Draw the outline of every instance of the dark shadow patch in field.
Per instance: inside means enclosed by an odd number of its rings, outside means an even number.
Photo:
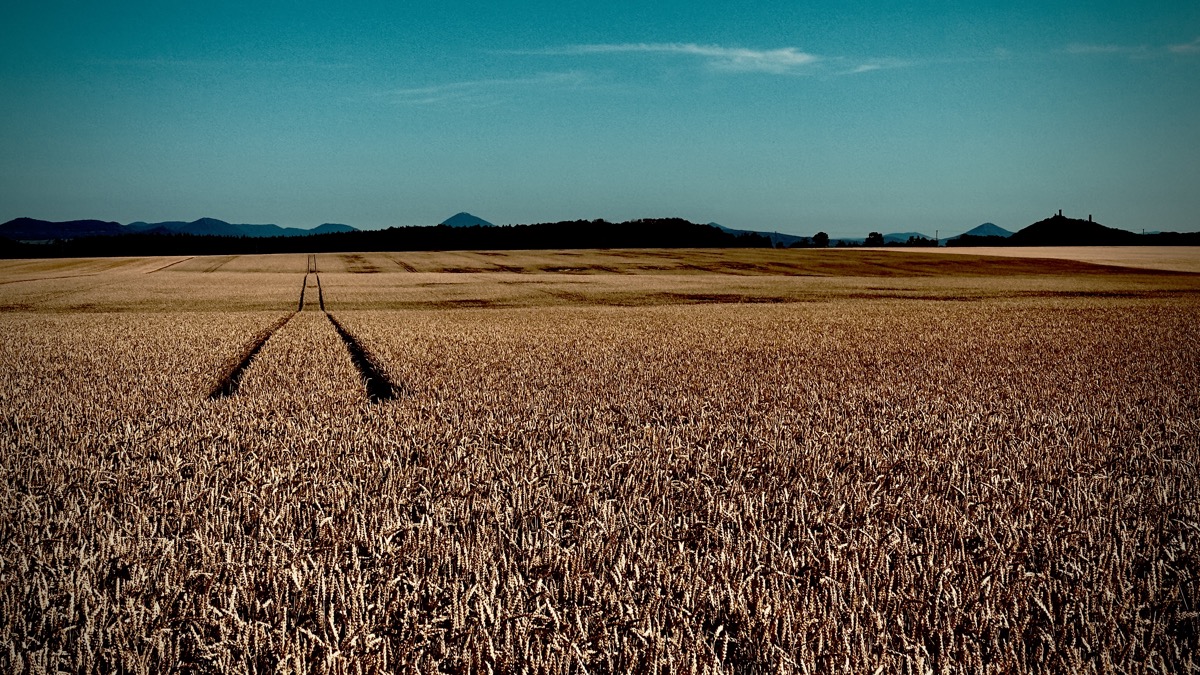
[[[512,286],[516,286],[543,285],[547,283],[545,280],[525,277],[527,278],[509,279],[503,279],[498,281],[500,284]],[[581,279],[562,279],[551,282],[557,285],[568,285],[572,284],[577,285],[591,283]]]
[[[480,299],[452,299],[428,303],[433,306],[443,308],[484,308],[505,307],[510,305],[506,303]]]
[[[1019,297],[1077,298],[1149,299],[1160,299],[1200,295],[1200,289],[1148,289],[1146,290],[1117,290],[1105,291],[1101,290],[1093,291],[1024,291],[1010,294]]]
[[[206,273],[214,272],[234,259],[237,256],[223,256],[213,260],[211,265],[203,271]]]
[[[713,293],[659,292],[637,293],[604,293],[592,294],[562,290],[537,289],[547,294],[573,305],[632,307],[695,304],[772,304],[810,302],[811,298],[792,297],[773,295],[760,295],[733,293]]]
[[[410,273],[414,273],[418,272],[417,268],[410,264],[393,257],[388,258],[406,272]]]
[[[346,266],[349,273],[377,273],[381,271],[379,267],[374,264],[363,256],[358,254],[344,254],[341,256]]]
[[[744,303],[765,304],[773,304],[795,302],[799,299],[780,296],[773,296],[751,295],[732,293],[694,293],[660,292],[646,295],[651,304],[740,304]]]
[[[553,297],[566,301],[570,304],[596,304],[592,298],[583,293],[557,289],[539,289],[535,289]]]
[[[319,274],[315,274],[318,290],[319,306],[321,311],[325,311],[325,307],[323,295],[323,290]]]
[[[711,274],[723,274],[745,276],[750,275],[758,271],[757,266],[750,263],[746,263],[734,261],[727,261],[722,263],[712,264],[706,264],[698,262],[692,263],[684,263],[680,265],[680,271],[686,272],[687,271]]]
[[[1003,299],[1037,298],[1150,299],[1164,299],[1200,295],[1200,289],[1149,289],[1147,290],[1022,290],[981,290],[975,293],[966,294],[949,292],[940,294],[924,292],[855,292],[834,296],[840,298],[860,300],[898,300],[935,301],[975,301]],[[904,289],[891,289],[897,291]]]
[[[244,373],[258,353],[273,334],[283,327],[295,313],[291,313],[281,318],[269,327],[255,335],[253,339],[236,359],[227,362],[217,383],[209,393],[207,397],[211,400],[232,396],[237,390]]]
[[[908,300],[931,301],[979,301],[987,297],[996,297],[983,294],[976,295],[946,294],[941,295],[925,293],[914,293],[910,294],[890,292],[852,292],[842,295],[838,295],[834,299],[877,300]]]
[[[381,369],[377,365],[375,360],[372,356],[354,336],[348,332],[332,314],[326,312],[326,316],[345,344],[350,354],[352,361],[361,374],[367,393],[368,399],[372,404],[394,399],[397,395],[396,388]]]
[[[495,271],[486,268],[466,267],[442,267],[433,271],[440,273],[459,274],[468,274],[481,273]]]

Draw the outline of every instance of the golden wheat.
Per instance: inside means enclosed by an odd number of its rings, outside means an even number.
[[[940,302],[842,297],[833,302],[377,311],[338,309],[356,286],[322,273],[330,310],[398,387],[398,399],[372,405],[344,343],[311,297],[261,347],[231,396],[209,400],[214,381],[262,329],[294,310],[302,274],[286,275],[291,298],[273,312],[6,312],[0,354],[2,433],[0,437],[0,665],[5,671],[380,672],[390,671],[595,672],[1036,672],[1189,671],[1197,668],[1200,543],[1200,303],[1186,293],[1146,297],[1046,297],[1006,293],[1003,281],[983,300]],[[282,281],[248,293],[254,307],[286,286]]]

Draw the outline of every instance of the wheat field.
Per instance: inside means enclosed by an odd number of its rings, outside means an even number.
[[[0,262],[0,424],[0,670],[7,672],[609,672],[981,672],[1193,672],[1200,668],[1200,275],[1063,261],[872,251],[571,251],[322,254],[312,274],[303,255]]]

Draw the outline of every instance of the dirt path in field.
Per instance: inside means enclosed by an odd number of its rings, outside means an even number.
[[[387,376],[374,356],[326,308],[315,255],[310,255],[301,288],[297,309],[255,335],[251,341],[244,347],[236,358],[227,362],[217,383],[208,394],[209,399],[225,398],[236,393],[243,374],[269,339],[277,332],[296,314],[304,310],[305,296],[310,276],[316,278],[319,306],[347,349],[354,365],[361,375],[369,402],[374,403],[395,399],[400,389]]]
[[[236,392],[245,371],[251,364],[254,358],[270,338],[279,330],[294,316],[294,312],[286,315],[267,328],[255,335],[251,342],[245,347],[236,359],[229,361],[223,369],[223,373],[209,395],[210,400],[231,396]]]
[[[307,272],[303,280],[300,294],[298,307],[297,311],[303,311],[305,294],[309,276]]]
[[[369,399],[373,402],[394,399],[396,388],[375,363],[373,358],[355,337],[347,331],[325,307],[320,279],[315,260],[316,256],[309,256],[308,270],[303,279],[297,309],[257,334],[235,359],[230,361],[222,370],[223,374],[209,394],[210,400],[230,396],[236,392],[244,371],[250,366],[254,358],[272,336],[281,329],[297,313],[303,311],[309,276],[314,277],[317,282],[319,305],[349,351],[353,362],[363,378]]]
[[[362,377],[366,388],[369,401],[375,403],[390,400],[396,397],[396,388],[376,363],[374,358],[353,335],[349,333],[333,315],[326,311],[326,317],[337,332],[349,351],[352,360]]]
[[[319,304],[320,308],[336,331],[350,353],[351,359],[363,379],[369,401],[373,403],[395,399],[397,389],[378,365],[376,360],[366,349],[357,338],[350,333],[325,307],[323,292],[316,255],[310,255],[308,259],[308,271],[314,275],[317,283]],[[303,304],[303,292],[302,290],[301,307]]]

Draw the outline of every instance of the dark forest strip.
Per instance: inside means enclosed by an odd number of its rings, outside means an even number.
[[[705,225],[674,218],[664,218],[612,223],[602,220],[576,221],[495,227],[414,226],[290,237],[252,237],[140,234],[86,237],[45,244],[0,243],[0,258],[89,257],[163,255],[241,255],[246,254],[405,251],[558,249],[599,248],[651,248],[772,247],[772,239],[759,233],[733,234]]]
[[[326,313],[327,317],[347,347],[353,362],[361,374],[365,384],[369,401],[375,403],[390,400],[396,397],[396,387],[392,384],[384,373],[376,364],[373,358],[355,337],[348,332],[332,314]]]
[[[244,372],[249,366],[254,358],[271,336],[286,324],[295,313],[291,313],[281,318],[269,327],[255,335],[252,341],[243,351],[236,360],[231,360],[227,365],[222,376],[214,388],[210,391],[208,398],[213,400],[230,396],[236,393]]]

